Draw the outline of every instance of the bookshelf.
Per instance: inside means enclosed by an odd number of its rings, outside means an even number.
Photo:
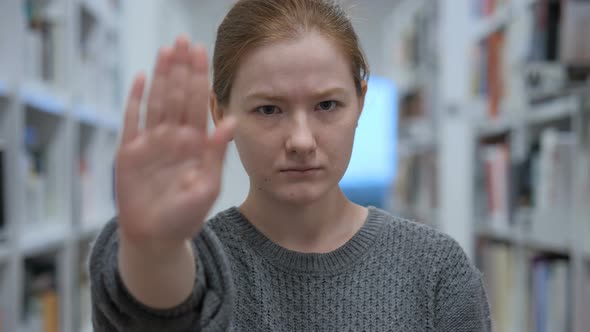
[[[58,331],[60,328],[61,313],[63,306],[63,298],[59,295],[62,290],[59,282],[61,275],[58,259],[59,251],[55,252],[47,252],[40,255],[27,257],[24,261],[24,288],[22,302],[22,314],[20,318],[20,326],[22,330],[29,331]]]
[[[7,285],[8,278],[8,274],[7,272],[8,268],[5,259],[0,259],[0,328],[3,331],[7,330],[6,318],[9,313],[8,309],[10,304],[7,300],[8,296],[7,291],[8,283]]]
[[[387,50],[385,57],[392,60],[393,64],[389,69],[388,74],[396,83],[400,98],[397,146],[398,155],[397,180],[392,189],[392,198],[388,208],[395,214],[432,225],[437,225],[438,199],[436,185],[438,176],[437,119],[434,100],[436,100],[438,87],[436,80],[431,79],[433,72],[437,72],[436,39],[432,38],[437,28],[438,4],[426,1],[405,1],[399,3],[385,24],[386,36],[395,35],[401,36],[392,42],[386,40],[385,45],[392,45],[392,50]]]
[[[585,45],[575,34],[590,28],[590,7],[582,2],[543,0],[439,0],[436,15],[432,16],[432,3],[408,0],[399,2],[386,29],[396,45],[408,44],[407,30],[430,31],[433,21],[438,42],[416,40],[420,34],[410,33],[412,43],[433,43],[439,47],[434,60],[417,56],[418,63],[399,61],[399,45],[391,51],[392,77],[404,89],[436,82],[437,95],[422,93],[420,102],[428,111],[431,127],[417,135],[418,139],[403,138],[400,160],[435,150],[437,207],[435,225],[457,239],[484,274],[491,301],[496,331],[588,331],[587,309],[590,304],[590,225],[590,134],[590,58],[584,57]],[[437,18],[421,27],[412,27],[417,21],[410,18],[421,14]],[[399,172],[397,181],[404,186],[412,182],[414,174]],[[405,132],[416,132],[413,122],[404,122]],[[429,79],[423,78],[425,68],[430,68]],[[400,108],[408,104],[402,99]]]
[[[76,305],[74,328],[75,331],[86,332],[92,331],[91,320],[91,306],[89,278],[87,266],[87,260],[90,250],[91,242],[92,238],[81,238],[76,242],[77,250],[77,254],[78,268],[75,281],[80,290],[76,295],[75,301]]]
[[[0,189],[2,205],[0,224],[0,331],[55,331],[74,332],[91,330],[88,313],[89,302],[85,260],[90,245],[104,223],[115,214],[112,190],[112,164],[121,126],[122,85],[120,57],[120,0],[5,0],[0,3],[0,48],[4,51],[0,55]]]

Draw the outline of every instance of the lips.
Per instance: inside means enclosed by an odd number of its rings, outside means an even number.
[[[295,168],[290,168],[282,169],[281,172],[301,172],[301,173],[313,171],[321,169],[318,167],[293,167]]]

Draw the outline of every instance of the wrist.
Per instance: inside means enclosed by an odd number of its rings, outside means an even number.
[[[131,237],[119,228],[119,245],[121,252],[134,260],[148,260],[154,262],[171,262],[176,260],[175,258],[184,256],[188,252],[192,254],[192,245],[190,239],[180,240],[167,240],[144,238]]]

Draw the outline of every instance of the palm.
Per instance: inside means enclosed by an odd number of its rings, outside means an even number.
[[[145,129],[138,128],[139,110],[145,78],[140,76],[136,80],[129,97],[122,143],[117,154],[116,169],[116,191],[122,230],[131,236],[167,241],[174,241],[192,237],[199,231],[206,216],[219,192],[223,157],[232,126],[229,121],[222,123],[211,138],[207,133],[207,106],[208,86],[206,56],[201,48],[189,48],[187,40],[180,38],[172,50],[166,49],[160,53],[148,99]]]

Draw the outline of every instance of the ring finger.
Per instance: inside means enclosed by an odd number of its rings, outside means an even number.
[[[156,127],[162,120],[164,111],[164,102],[165,104],[164,96],[165,88],[167,84],[167,78],[170,67],[170,60],[172,51],[169,47],[161,49],[154,72],[154,77],[151,83],[147,106],[146,124],[146,128],[149,129]]]

